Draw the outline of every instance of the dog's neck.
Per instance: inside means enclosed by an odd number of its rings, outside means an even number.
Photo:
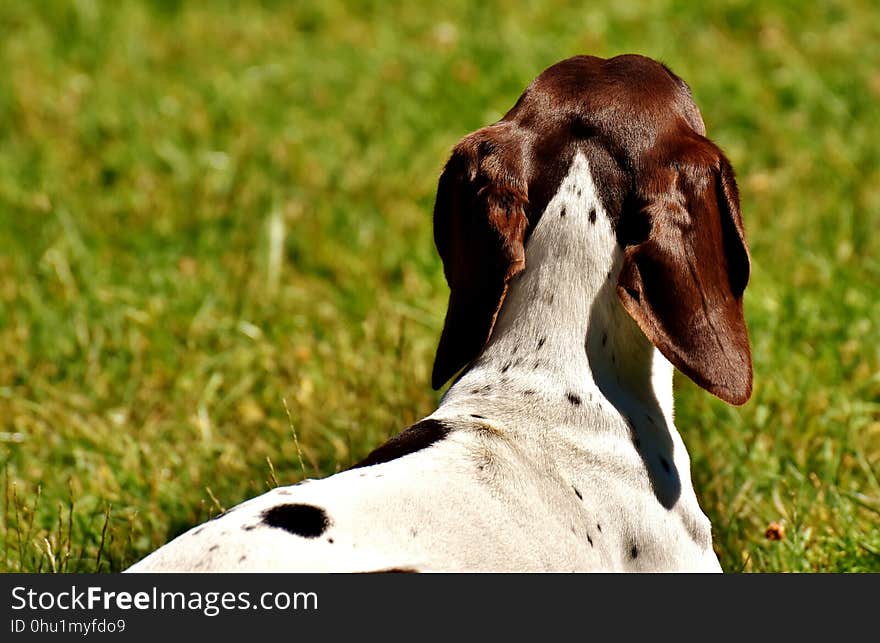
[[[526,247],[526,269],[512,281],[488,345],[444,397],[440,409],[473,408],[474,396],[483,398],[479,406],[521,415],[530,409],[551,422],[561,407],[568,425],[577,417],[583,424],[596,424],[615,415],[632,426],[633,414],[672,427],[672,366],[653,346],[618,302],[615,286],[623,257],[610,221],[599,198],[585,157],[578,154],[554,198],[548,204]]]

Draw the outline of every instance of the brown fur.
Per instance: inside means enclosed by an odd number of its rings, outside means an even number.
[[[623,306],[667,359],[704,388],[730,403],[743,404],[751,395],[752,373],[749,343],[742,307],[742,295],[749,278],[750,262],[733,171],[727,158],[705,135],[705,127],[687,85],[664,66],[643,56],[628,55],[607,60],[581,55],[553,65],[534,80],[503,119],[464,138],[455,149],[440,179],[434,213],[435,239],[451,291],[448,310],[434,365],[433,384],[436,389],[474,359],[488,341],[511,279],[526,268],[524,245],[579,150],[588,158],[599,193],[624,250],[624,264],[616,287]]]

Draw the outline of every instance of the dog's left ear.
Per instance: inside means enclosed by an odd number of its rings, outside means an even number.
[[[440,177],[434,211],[434,237],[450,290],[449,305],[433,368],[432,385],[436,390],[476,357],[490,338],[497,316],[505,297],[510,280],[525,268],[524,238],[527,226],[527,189],[522,168],[523,163],[522,136],[513,123],[500,122],[465,137],[455,148]]]
[[[624,260],[616,290],[625,309],[667,359],[700,386],[729,403],[739,405],[750,399],[752,387],[752,367],[749,340],[743,313],[743,293],[750,275],[750,258],[741,217],[737,187],[731,165],[720,150],[705,138],[694,133],[662,151],[662,158],[646,159],[639,180],[639,195],[634,206],[625,210],[617,229],[624,248]]]

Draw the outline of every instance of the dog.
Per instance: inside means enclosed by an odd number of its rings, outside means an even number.
[[[751,269],[733,167],[710,139],[688,85],[664,65],[636,54],[605,59],[577,55],[541,72],[502,119],[463,138],[454,149],[440,177],[434,211],[435,241],[451,291],[431,379],[435,390],[459,374],[433,413],[389,440],[352,468],[327,478],[276,488],[184,533],[131,567],[129,571],[300,571],[304,572],[543,571],[722,571],[712,545],[711,527],[692,486],[688,452],[673,422],[673,366],[720,399],[738,406],[750,399],[752,384],[751,354],[742,300]]]

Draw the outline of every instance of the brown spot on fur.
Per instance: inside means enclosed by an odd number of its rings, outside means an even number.
[[[447,436],[450,430],[448,426],[435,419],[425,419],[413,425],[374,450],[365,458],[350,468],[366,467],[400,458],[428,447]]]

